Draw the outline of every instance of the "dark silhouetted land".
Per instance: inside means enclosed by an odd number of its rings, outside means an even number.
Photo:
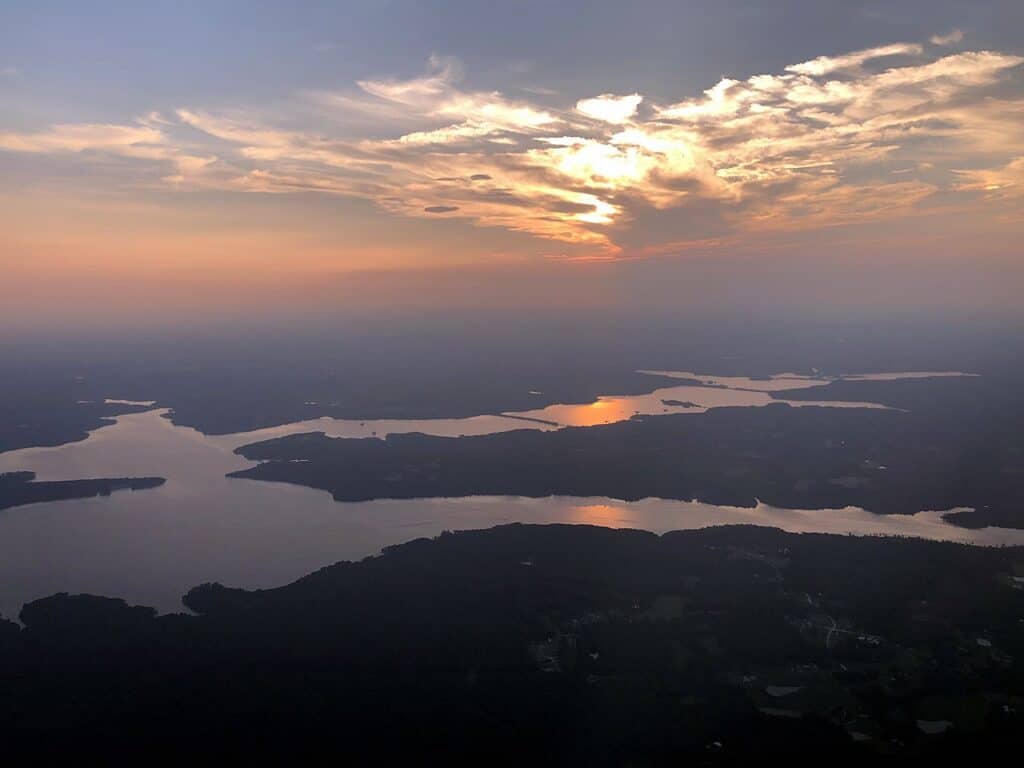
[[[33,472],[13,472],[0,475],[0,510],[23,505],[42,502],[89,498],[108,495],[119,490],[142,490],[162,486],[166,479],[159,477],[116,478],[105,478],[35,482]]]
[[[128,329],[86,341],[0,340],[0,450],[80,439],[103,418],[132,410],[130,406],[101,405],[105,397],[156,401],[156,407],[173,409],[172,421],[211,434],[238,432],[325,416],[353,419],[459,417],[534,409],[555,403],[587,403],[600,395],[637,394],[684,382],[636,374],[635,369],[689,370],[718,376],[764,376],[790,371],[810,373],[812,366],[830,374],[880,371],[959,370],[983,373],[987,379],[1022,377],[1019,324],[901,319],[895,326],[889,318],[851,322],[818,317],[797,321],[774,317],[718,316],[677,321],[620,318],[599,310],[585,313],[452,313],[403,322],[346,323],[327,328],[277,329],[245,325],[237,331],[203,328],[201,332],[154,336]]]
[[[766,528],[734,527],[665,534],[585,527],[514,525],[411,542],[359,563],[338,563],[276,590],[246,591],[208,584],[190,591],[184,601],[197,615],[156,616],[152,610],[101,597],[57,595],[25,605],[20,616],[25,628],[0,621],[0,733],[6,758],[29,756],[36,762],[87,755],[106,764],[188,760],[303,762],[319,758],[365,763],[643,765],[688,763],[745,764],[777,754],[835,765],[880,757],[980,759],[1017,742],[1024,714],[1023,551],[906,540],[786,534]]]
[[[953,516],[954,522],[1024,527],[1024,409],[1017,407],[1019,395],[1010,382],[980,377],[879,382],[843,382],[816,389],[776,393],[781,398],[870,400],[889,404],[894,410],[842,409],[777,405],[759,408],[720,408],[703,413],[647,417],[609,425],[544,432],[526,430],[457,439],[414,434],[392,435],[385,439],[331,439],[320,433],[289,436],[239,448],[241,455],[264,462],[234,476],[299,484],[330,491],[338,501],[401,498],[512,495],[539,497],[551,495],[602,496],[628,500],[655,497],[742,506],[763,502],[784,508],[823,509],[856,506],[887,515],[972,506],[977,512]]]

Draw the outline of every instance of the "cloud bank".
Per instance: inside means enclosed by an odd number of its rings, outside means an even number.
[[[127,185],[171,186],[180,192],[209,189],[268,194],[317,193],[367,199],[394,216],[452,219],[526,233],[538,239],[538,253],[563,252],[579,258],[628,258],[704,248],[717,239],[879,220],[945,208],[1002,216],[1018,203],[1024,181],[1024,99],[1020,57],[995,51],[938,51],[963,40],[960,30],[930,38],[931,48],[915,43],[899,43],[794,63],[778,73],[722,79],[699,95],[660,105],[640,93],[587,95],[559,104],[555,94],[535,92],[530,99],[464,88],[461,67],[454,59],[433,57],[420,77],[366,79],[345,90],[297,94],[286,112],[170,106],[127,124],[64,123],[34,132],[0,132],[0,151],[70,156],[82,161],[119,160]]]

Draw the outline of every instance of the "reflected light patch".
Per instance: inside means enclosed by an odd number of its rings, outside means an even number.
[[[588,504],[571,507],[568,511],[569,522],[576,524],[591,525],[616,528],[621,527],[630,527],[637,523],[626,515],[626,508],[609,504]]]

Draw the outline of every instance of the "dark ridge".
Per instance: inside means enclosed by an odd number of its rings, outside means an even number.
[[[0,510],[33,503],[107,496],[116,491],[123,490],[142,490],[161,486],[167,481],[163,477],[109,478],[34,482],[34,472],[13,472],[0,475]]]

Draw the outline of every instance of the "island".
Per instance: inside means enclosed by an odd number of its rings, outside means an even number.
[[[0,474],[0,510],[35,503],[107,496],[116,491],[125,490],[141,490],[159,487],[166,482],[164,477],[102,478],[35,482],[35,473],[24,471]]]
[[[545,496],[603,496],[632,501],[650,496],[753,508],[759,501],[782,508],[824,510],[855,506],[882,514],[912,514],[925,510],[975,509],[972,514],[950,514],[950,522],[1024,527],[1024,417],[1007,382],[968,377],[929,380],[841,382],[816,389],[774,393],[780,399],[845,399],[886,403],[887,409],[846,409],[814,406],[796,407],[781,402],[762,407],[724,407],[701,412],[677,413],[590,427],[543,431],[523,429],[497,434],[451,438],[397,433],[382,439],[327,438],[322,432],[294,435],[243,446],[237,452],[259,464],[231,476],[292,483],[329,491],[337,501],[489,495]]]

